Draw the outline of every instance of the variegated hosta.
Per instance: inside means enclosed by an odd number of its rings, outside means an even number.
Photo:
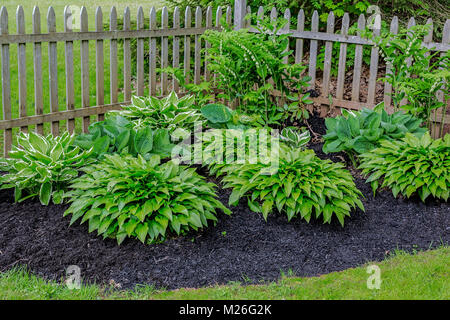
[[[168,234],[182,234],[192,229],[196,230],[208,226],[208,221],[217,222],[216,213],[219,209],[228,214],[232,213],[217,198],[214,188],[214,184],[206,182],[204,178],[195,172],[195,169],[177,165],[171,161],[161,164],[158,155],[146,160],[140,155],[136,158],[131,156],[122,157],[117,154],[105,156],[103,160],[84,169],[86,174],[76,179],[71,186],[72,190],[66,194],[71,205],[64,215],[72,215],[71,224],[81,218],[81,223],[88,222],[90,232],[96,230],[100,236],[116,238],[119,245],[126,237],[137,238],[144,243],[164,240]]]
[[[48,205],[51,199],[56,203],[61,203],[62,197],[68,186],[78,175],[78,169],[92,161],[89,160],[92,149],[84,151],[74,145],[75,136],[71,135],[66,132],[60,136],[56,137],[49,135],[45,137],[31,132],[27,134],[21,132],[18,137],[18,141],[19,147],[13,146],[12,150],[9,154],[10,158],[2,160],[4,169],[8,171],[8,175],[0,176],[0,189],[15,188],[15,201],[21,201],[33,197],[39,197],[42,204]]]
[[[362,172],[368,177],[367,182],[370,182],[374,193],[380,187],[390,187],[395,197],[400,193],[407,197],[417,192],[423,202],[431,195],[436,198],[448,200],[450,187],[450,134],[447,134],[444,138],[433,140],[427,132],[420,139],[408,132],[402,140],[390,141],[385,140],[381,142],[381,146],[371,151],[371,152],[360,155]]]
[[[322,218],[324,222],[330,223],[334,215],[343,226],[345,216],[350,216],[351,211],[357,207],[364,211],[363,205],[359,198],[363,195],[356,187],[351,174],[343,168],[343,164],[319,159],[312,150],[293,149],[280,155],[278,168],[263,164],[246,164],[234,170],[229,170],[223,180],[226,188],[232,188],[229,203],[233,205],[237,204],[240,198],[246,198],[250,209],[255,212],[262,213],[264,218],[267,219],[268,213],[275,211],[286,213],[289,220],[295,217],[300,217],[309,222],[311,217]]]
[[[195,122],[205,123],[205,122],[199,110],[193,106],[195,97],[189,94],[179,99],[175,92],[171,92],[168,96],[160,99],[151,96],[147,97],[133,97],[130,105],[122,107],[122,110],[113,112],[129,119],[133,123],[136,128],[149,127],[153,129],[169,129],[171,132],[177,128],[181,128],[193,131]]]

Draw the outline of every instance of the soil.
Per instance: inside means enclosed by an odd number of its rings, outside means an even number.
[[[11,190],[0,190],[0,272],[19,265],[26,265],[30,271],[47,279],[59,280],[64,277],[66,268],[71,265],[79,265],[84,282],[113,285],[119,288],[132,288],[137,284],[147,284],[172,289],[183,287],[197,287],[238,281],[246,283],[253,283],[278,279],[282,273],[290,271],[297,276],[315,276],[360,265],[370,261],[379,261],[398,248],[409,251],[426,249],[448,243],[450,239],[450,204],[437,201],[428,201],[425,205],[417,199],[395,199],[389,190],[381,191],[374,197],[370,188],[355,169],[350,168],[357,186],[363,193],[366,212],[355,211],[342,228],[335,220],[329,225],[315,220],[309,224],[301,220],[287,221],[286,216],[272,214],[266,223],[261,215],[251,212],[244,201],[232,209],[232,216],[220,215],[216,226],[182,237],[170,239],[161,244],[145,245],[136,240],[128,239],[119,246],[111,239],[104,240],[93,233],[89,234],[87,225],[69,225],[70,218],[62,215],[67,206],[57,205],[42,206],[38,201],[29,200],[15,205]],[[316,133],[323,133],[323,120],[313,117],[308,120],[311,127]],[[230,191],[219,187],[218,194],[226,205]],[[331,158],[321,152],[321,142],[310,145],[321,158]],[[338,154],[331,157],[333,161],[348,160]]]

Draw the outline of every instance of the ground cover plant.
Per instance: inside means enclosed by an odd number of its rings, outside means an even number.
[[[229,203],[236,206],[240,198],[244,197],[252,211],[261,213],[266,220],[268,214],[276,209],[286,214],[289,220],[298,216],[309,222],[311,217],[320,218],[326,223],[330,223],[334,215],[343,227],[345,216],[349,216],[352,209],[358,207],[364,211],[363,205],[359,197],[363,195],[356,187],[350,174],[341,164],[319,159],[312,150],[293,149],[280,154],[279,165],[275,172],[271,172],[266,164],[246,164],[234,170],[227,170],[227,174],[223,179],[226,188],[232,188]]]
[[[12,150],[9,154],[10,158],[1,160],[4,167],[0,169],[8,172],[6,175],[0,176],[0,189],[10,188],[14,188],[15,200],[20,202],[33,197],[38,197],[43,205],[48,205],[52,199],[55,204],[61,203],[63,196],[72,180],[77,177],[80,168],[90,163],[90,155],[93,149],[83,150],[74,145],[75,136],[66,132],[60,136],[54,137],[52,134],[45,137],[32,132],[28,133],[20,133],[18,140],[19,146],[13,146]]]
[[[345,151],[351,158],[354,164],[356,164],[356,160],[355,156],[369,151],[380,145],[380,142],[385,139],[392,140],[402,138],[407,132],[420,136],[425,133],[428,129],[420,127],[422,120],[399,111],[389,115],[383,108],[383,103],[373,110],[365,108],[357,112],[342,110],[343,115],[333,118],[326,118],[325,122],[327,129],[326,133],[323,137],[325,142],[322,150],[326,153]]]
[[[433,140],[428,133],[419,138],[409,133],[402,139],[400,140],[389,141],[385,140],[380,143],[380,147],[373,150],[360,156],[362,173],[368,178],[366,182],[370,182],[374,193],[380,188],[389,187],[396,198],[399,193],[409,198],[413,194],[417,193],[424,202],[430,195],[438,199],[448,200],[450,187],[450,133],[443,138]]]
[[[165,157],[169,157],[174,146],[170,141],[170,137],[168,129],[161,128],[152,130],[150,126],[135,128],[132,122],[120,115],[111,115],[107,120],[94,123],[89,126],[89,133],[76,136],[75,142],[80,148],[88,150],[92,148],[92,156],[97,157],[101,157],[105,154],[117,153],[122,154],[129,154],[136,156],[139,154],[148,159],[155,154]]]
[[[189,168],[175,164],[171,161],[161,164],[159,156],[152,156],[149,161],[141,157],[124,156],[116,155],[106,155],[103,160],[83,169],[86,174],[74,180],[71,189],[66,196],[71,204],[64,215],[72,215],[71,224],[81,218],[81,223],[88,221],[90,232],[97,230],[98,234],[104,237],[114,237],[120,245],[127,237],[137,238],[144,243],[163,240],[171,234],[182,234],[191,229],[197,230],[208,226],[208,220],[213,223],[217,220],[216,211],[220,210],[227,214],[231,213],[223,204],[216,199],[214,184],[206,182],[204,178],[195,172],[195,168]]]

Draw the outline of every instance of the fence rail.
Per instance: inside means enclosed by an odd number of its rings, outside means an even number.
[[[32,34],[25,33],[25,15],[20,5],[16,13],[16,33],[10,32],[6,7],[0,8],[0,34],[2,102],[3,118],[0,122],[0,129],[3,133],[3,150],[6,157],[14,140],[13,130],[27,131],[33,125],[38,133],[44,133],[44,123],[51,123],[51,134],[60,134],[60,121],[66,121],[69,133],[75,131],[75,119],[82,118],[82,131],[87,132],[91,116],[96,116],[101,120],[107,111],[120,109],[121,105],[128,103],[132,94],[143,95],[146,87],[151,95],[166,95],[171,88],[179,93],[180,87],[175,79],[169,79],[169,75],[163,72],[158,77],[157,68],[171,65],[176,68],[182,65],[186,81],[200,82],[203,76],[206,80],[211,79],[204,53],[210,46],[199,38],[208,29],[220,30],[220,18],[224,15],[228,24],[234,23],[235,28],[248,28],[252,32],[258,32],[245,17],[251,11],[244,0],[235,0],[234,8],[216,8],[213,22],[213,8],[209,7],[204,11],[199,7],[194,10],[187,7],[183,17],[179,9],[175,8],[170,24],[167,7],[160,10],[161,26],[157,26],[157,11],[153,8],[149,11],[148,28],[144,27],[145,15],[141,7],[137,12],[136,29],[131,29],[130,9],[126,8],[123,14],[123,27],[119,30],[117,10],[113,7],[109,13],[109,31],[104,30],[102,8],[95,10],[95,30],[88,30],[88,11],[83,7],[80,13],[80,31],[74,31],[72,27],[73,16],[68,6],[63,13],[64,32],[56,32],[56,13],[51,6],[47,13],[47,33],[42,33],[40,9],[35,7],[32,14]],[[296,16],[297,26],[291,26],[291,13],[288,8],[283,15],[289,22],[279,33],[289,33],[294,40],[293,57],[295,63],[307,61],[308,73],[311,77],[310,88],[320,90],[320,96],[314,99],[317,104],[357,110],[364,106],[371,108],[377,103],[376,92],[380,56],[372,41],[361,36],[348,34],[350,18],[347,12],[343,17],[339,34],[335,29],[335,18],[333,13],[329,13],[325,32],[319,31],[319,14],[314,12],[309,30],[305,30],[305,15],[302,9]],[[432,30],[424,39],[423,46],[444,53],[450,50],[450,20],[446,20],[441,42],[433,42]],[[80,43],[81,104],[75,106],[74,73],[74,45],[76,41]],[[364,99],[360,99],[363,58],[363,49],[366,45],[371,47],[368,83]],[[345,98],[347,70],[348,45],[355,45],[350,94]],[[27,88],[26,76],[28,71],[26,48],[32,45],[32,65],[34,88]],[[333,45],[340,42],[337,77],[331,77]],[[12,45],[17,46],[17,79],[11,79],[11,61],[10,50]],[[123,79],[123,88],[119,88],[118,52],[120,46],[123,51]],[[65,88],[58,87],[58,63],[65,65]],[[90,72],[95,72],[95,104],[90,103]],[[95,70],[89,70],[90,41],[95,42]],[[383,89],[383,101],[390,107],[392,88],[386,82]],[[48,98],[50,113],[44,114],[44,80],[49,82]],[[109,79],[105,79],[105,41],[109,41]],[[34,115],[27,115],[27,95],[34,92]],[[18,97],[17,104],[11,100],[11,80],[18,81]],[[323,71],[318,71],[318,52],[324,46]],[[64,62],[58,61],[58,42],[64,45]],[[390,25],[391,32],[398,33],[399,25],[398,19],[394,17]],[[43,79],[43,59],[48,58],[48,80]],[[363,29],[367,25],[365,16],[361,15],[358,20],[358,28]],[[132,57],[131,42],[135,38],[137,43],[136,56]],[[272,19],[276,19],[279,13],[274,7],[269,14]],[[48,43],[48,53],[43,55],[42,43]],[[65,102],[61,103],[59,96],[64,89]],[[331,79],[335,80],[334,93],[330,89]],[[260,7],[257,13],[262,18],[265,9]],[[105,102],[105,94],[109,90],[110,101]],[[408,22],[409,27],[416,24],[412,17]],[[450,124],[450,115],[446,114],[443,119]],[[132,69],[132,59],[136,60],[136,71]],[[148,82],[143,71],[148,66]],[[119,90],[123,93],[123,101],[119,101]],[[105,88],[105,80],[109,80],[109,88]],[[304,49],[309,40],[309,51]],[[20,116],[12,119],[13,113]],[[438,97],[443,102],[443,94]],[[145,52],[146,44],[150,49]],[[430,18],[427,23],[433,23]],[[390,72],[387,66],[385,72]]]

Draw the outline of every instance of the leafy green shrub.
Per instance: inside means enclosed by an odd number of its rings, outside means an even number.
[[[359,198],[362,194],[356,187],[350,174],[341,164],[319,159],[312,150],[293,149],[288,152],[282,153],[280,157],[279,168],[267,175],[269,165],[261,164],[246,164],[233,171],[228,171],[228,175],[224,177],[225,187],[233,189],[229,199],[230,205],[236,205],[241,197],[246,198],[251,211],[261,213],[266,220],[268,214],[274,210],[286,213],[289,220],[295,217],[299,216],[309,222],[312,216],[318,218],[322,216],[323,221],[330,223],[334,214],[343,226],[345,216],[349,216],[351,210],[357,206],[364,211],[363,205]]]
[[[212,128],[223,129],[246,129],[249,125],[253,127],[260,126],[260,117],[256,116],[248,116],[244,114],[240,114],[235,110],[233,110],[226,106],[222,104],[213,103],[215,104],[208,104],[202,107],[201,110],[202,115],[208,120],[208,125]]]
[[[379,111],[377,108],[373,110],[365,108],[358,112],[354,112],[343,110],[343,116],[339,116],[335,118],[326,118],[325,123],[327,128],[326,135],[323,135],[325,142],[322,150],[326,153],[345,151],[354,159],[352,155],[367,152],[378,146],[381,140],[386,139],[397,139],[401,138],[408,132],[412,133],[419,136],[426,132],[426,129],[420,127],[422,121],[411,115],[407,115],[402,112],[396,112],[390,115],[384,110]]]
[[[449,98],[448,82],[450,81],[450,52],[439,59],[440,52],[434,52],[426,47],[422,46],[423,37],[428,33],[431,27],[430,25],[417,25],[407,29],[402,29],[398,34],[394,34],[387,32],[376,38],[376,42],[387,65],[390,65],[392,72],[386,74],[383,80],[392,85],[392,99],[394,107],[397,111],[400,108],[413,115],[423,120],[428,128],[431,129],[433,118],[433,111],[444,106],[443,115],[446,114],[446,106],[447,104],[438,100],[436,93],[443,88],[444,102]],[[443,122],[439,130],[441,135],[443,134]],[[401,103],[404,99],[408,100],[406,104]],[[404,63],[409,60],[411,63]]]
[[[206,182],[204,178],[197,174],[195,169],[177,165],[170,161],[160,165],[159,156],[153,156],[147,161],[140,154],[137,158],[130,156],[123,157],[116,155],[106,155],[103,160],[84,169],[86,174],[76,179],[71,186],[72,190],[67,195],[71,204],[64,215],[72,215],[71,224],[80,218],[82,223],[88,220],[89,232],[96,230],[100,236],[115,238],[119,244],[127,237],[136,237],[143,242],[153,242],[165,239],[169,233],[181,234],[191,229],[196,230],[208,226],[208,220],[217,221],[215,212],[219,209],[228,214],[232,213],[217,200],[214,190],[214,184]]]
[[[8,174],[0,176],[0,189],[15,188],[15,201],[22,201],[29,198],[38,197],[43,205],[48,205],[51,199],[57,204],[61,203],[63,195],[71,181],[78,176],[78,169],[89,163],[89,158],[92,150],[83,151],[78,147],[74,145],[75,136],[71,135],[66,132],[60,136],[56,137],[49,135],[45,137],[32,132],[26,134],[21,132],[18,137],[18,141],[19,147],[13,146],[12,150],[9,154],[10,158],[2,160],[2,170],[7,170]]]
[[[408,132],[402,140],[389,141],[385,140],[380,143],[380,147],[373,150],[369,153],[362,154],[360,167],[364,175],[368,176],[367,182],[370,182],[374,193],[380,187],[390,187],[395,197],[400,193],[409,198],[412,194],[417,192],[423,202],[429,195],[448,201],[450,185],[450,134],[447,134],[444,139],[433,140],[427,132],[420,139]],[[383,181],[380,186],[381,179]]]
[[[122,110],[111,112],[126,118],[131,121],[136,128],[140,128],[149,127],[154,130],[160,128],[167,129],[171,132],[178,128],[181,128],[193,131],[195,122],[202,121],[200,112],[193,105],[194,101],[194,97],[189,95],[179,98],[175,92],[171,92],[168,96],[160,99],[153,97],[133,97],[131,105],[122,107]]]
[[[75,140],[75,144],[83,149],[93,149],[92,156],[99,157],[107,153],[130,154],[137,157],[138,153],[148,160],[151,155],[156,154],[166,157],[170,156],[173,145],[170,141],[168,129],[159,129],[153,130],[149,127],[138,128],[134,128],[133,123],[121,116],[120,115],[110,116],[107,120],[91,124],[89,128],[89,133],[78,135]]]

